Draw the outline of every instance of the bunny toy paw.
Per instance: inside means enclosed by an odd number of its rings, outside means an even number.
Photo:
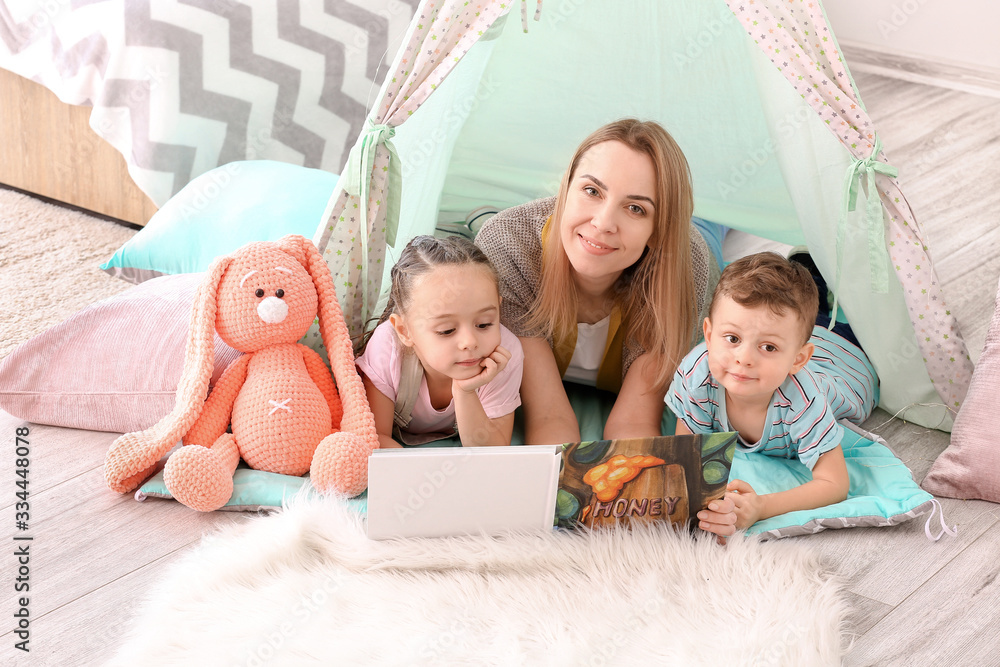
[[[220,437],[211,449],[198,445],[185,445],[168,458],[164,471],[164,481],[172,496],[181,503],[198,511],[213,511],[223,506],[232,497],[233,487],[233,474],[239,460],[239,455],[233,435],[227,433]]]

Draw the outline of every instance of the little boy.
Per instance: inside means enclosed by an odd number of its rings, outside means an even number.
[[[742,450],[798,459],[811,470],[813,479],[793,489],[759,496],[744,480],[731,481],[726,496],[735,504],[736,528],[745,528],[762,519],[792,511],[822,507],[846,499],[850,485],[841,443],[843,428],[836,420],[840,418],[859,424],[869,416],[877,402],[877,381],[874,369],[861,350],[838,335],[815,325],[818,307],[817,287],[806,268],[771,251],[745,257],[726,267],[717,286],[704,325],[704,340],[681,361],[665,400],[677,417],[677,434],[737,431]]]

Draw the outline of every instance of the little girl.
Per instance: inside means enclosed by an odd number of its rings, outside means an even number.
[[[510,445],[514,411],[520,404],[523,353],[518,338],[500,324],[500,302],[497,273],[481,250],[464,237],[417,236],[403,250],[391,273],[392,283],[388,305],[356,363],[362,377],[378,431],[381,448],[421,444],[459,434],[463,446]]]

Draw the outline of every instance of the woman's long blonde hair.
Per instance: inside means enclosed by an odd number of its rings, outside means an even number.
[[[618,141],[636,151],[649,156],[654,167],[656,188],[653,231],[643,256],[622,274],[611,295],[622,309],[626,343],[636,344],[651,355],[655,372],[652,383],[661,390],[667,386],[677,366],[690,347],[697,318],[691,257],[690,222],[693,210],[693,196],[688,162],[676,142],[659,123],[626,118],[603,126],[586,138],[577,149],[560,185],[555,210],[545,235],[540,289],[526,324],[530,329],[543,332],[555,341],[563,340],[577,325],[577,293],[569,261],[562,244],[559,230],[570,186],[581,158],[592,146],[609,141]]]

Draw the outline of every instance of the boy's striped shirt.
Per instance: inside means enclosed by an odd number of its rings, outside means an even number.
[[[797,458],[811,470],[820,456],[840,444],[843,429],[836,421],[843,418],[859,425],[870,415],[878,400],[877,379],[873,368],[862,351],[836,334],[817,326],[809,340],[815,345],[814,354],[803,369],[787,378],[774,394],[760,441],[750,444],[740,438],[741,449],[789,458]],[[704,342],[694,348],[680,364],[665,398],[666,403],[693,433],[733,431],[726,414],[724,388],[715,381],[709,370],[707,349]]]

